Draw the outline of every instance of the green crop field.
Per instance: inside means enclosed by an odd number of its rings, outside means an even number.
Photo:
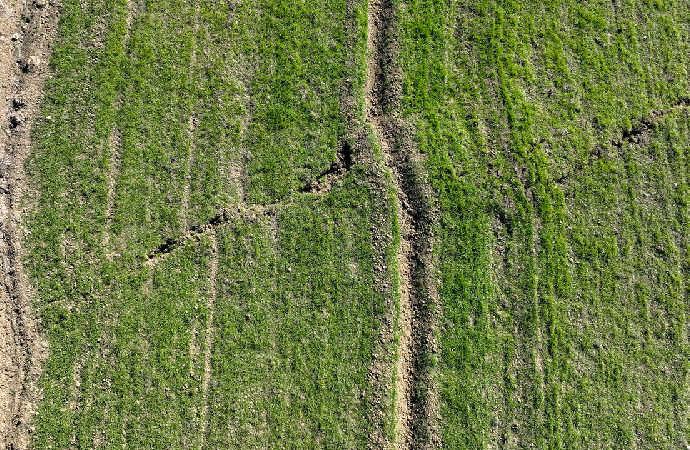
[[[0,408],[7,397],[8,413],[0,413],[0,442],[5,449],[431,448],[686,448],[690,441],[690,3],[684,0],[327,0],[323,1],[43,0],[21,4],[16,91],[7,90],[10,123],[0,165],[0,223],[0,262],[5,270],[0,338],[15,356],[0,365]],[[43,73],[24,60],[39,40],[51,41]],[[54,31],[31,37],[31,27],[54,20]]]
[[[439,245],[443,318],[439,333],[441,352],[438,374],[442,419],[442,437],[446,447],[629,448],[684,448],[690,438],[688,317],[690,261],[688,254],[689,209],[690,77],[690,5],[686,2],[614,2],[408,1],[400,15],[404,115],[413,126],[441,207]]]

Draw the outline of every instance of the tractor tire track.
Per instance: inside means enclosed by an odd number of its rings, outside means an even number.
[[[113,217],[116,189],[121,168],[122,138],[122,131],[116,119],[108,139],[108,148],[110,155],[107,182],[106,209],[105,211],[106,223],[103,238],[103,248],[109,252],[111,234],[110,227]],[[139,0],[128,0],[126,5],[127,13],[125,25],[125,31],[122,40],[122,47],[125,58],[130,44],[133,24],[143,6],[139,4]],[[124,100],[121,92],[116,101],[115,110],[119,112],[122,108]],[[116,253],[107,253],[107,257],[112,260]]]
[[[0,10],[1,39],[0,56],[0,98],[7,122],[0,136],[0,262],[2,277],[0,281],[0,402],[0,444],[7,449],[28,448],[32,427],[32,421],[40,396],[37,380],[47,353],[47,345],[39,331],[39,325],[31,310],[32,291],[22,265],[22,241],[24,233],[22,225],[23,199],[28,192],[23,175],[24,162],[31,147],[31,133],[43,94],[44,82],[49,73],[47,65],[60,14],[59,5],[51,1],[24,1],[11,1]]]
[[[200,448],[203,448],[208,430],[209,414],[209,389],[212,372],[211,362],[214,328],[214,317],[216,297],[216,285],[219,261],[218,244],[218,239],[215,230],[210,233],[211,245],[211,259],[209,272],[209,291],[207,304],[208,316],[207,314],[204,354],[204,371],[202,385],[201,437],[201,443]]]
[[[120,172],[120,162],[121,136],[118,127],[114,125],[108,140],[108,148],[110,152],[109,167],[107,179],[106,211],[105,209],[106,224],[103,236],[103,247],[107,252],[110,246],[110,224],[112,221],[116,185],[116,181]],[[112,260],[113,254],[108,253],[107,257]]]
[[[192,166],[194,162],[194,154],[196,150],[195,138],[196,118],[194,109],[192,110],[188,119],[188,125],[187,130],[189,142],[189,152],[187,157],[185,181],[182,202],[182,216],[183,232],[188,232],[190,227],[189,220],[189,216],[192,174]],[[194,18],[194,34],[192,40],[192,45],[189,66],[188,86],[192,94],[196,91],[192,87],[194,80],[195,69],[197,58],[197,37],[200,27],[199,19],[200,13],[200,5],[198,2],[195,7]]]
[[[368,58],[365,91],[365,119],[372,127],[396,193],[400,246],[398,250],[398,267],[400,279],[399,332],[398,361],[396,383],[396,449],[431,448],[440,446],[437,429],[439,410],[437,391],[433,385],[432,369],[437,345],[434,336],[439,305],[433,257],[433,233],[437,214],[434,209],[431,190],[421,167],[421,159],[403,122],[398,116],[402,83],[402,73],[396,62],[398,51],[396,43],[396,9],[393,0],[369,0],[367,39]]]

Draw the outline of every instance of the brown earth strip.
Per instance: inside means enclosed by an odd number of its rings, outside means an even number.
[[[123,48],[127,48],[131,37],[132,27],[134,20],[137,16],[142,6],[139,4],[140,0],[127,0],[127,10],[126,25],[125,34],[123,38]]]
[[[393,413],[390,407],[391,395],[394,391],[397,308],[397,297],[390,294],[397,291],[397,283],[389,277],[391,266],[397,264],[388,259],[388,251],[394,244],[390,211],[391,186],[388,180],[387,169],[380,164],[373,143],[370,129],[366,124],[360,101],[362,97],[362,86],[358,77],[352,75],[345,77],[340,94],[340,112],[347,127],[335,161],[315,184],[324,188],[312,189],[316,193],[324,193],[356,163],[370,169],[367,178],[373,189],[373,193],[380,201],[379,208],[375,208],[370,216],[371,226],[372,264],[374,268],[374,288],[381,297],[381,313],[377,316],[368,376],[368,398],[367,420],[370,425],[368,449],[392,448],[389,426]],[[360,60],[367,47],[361,47],[360,33],[366,17],[361,16],[359,3],[353,0],[347,0],[343,29],[350,49],[359,49],[351,52],[345,62],[349,74],[356,74],[361,72]]]
[[[10,432],[12,428],[10,413],[18,374],[16,364],[20,358],[18,344],[14,335],[12,304],[8,296],[7,281],[3,275],[4,287],[0,294],[1,305],[0,311],[0,443],[4,446],[8,445]],[[17,39],[15,32],[19,30],[21,4],[18,0],[4,6],[0,11],[0,70],[0,99],[3,111],[8,111],[10,107],[10,97],[15,91],[13,84],[15,72],[14,62],[16,44],[12,41]],[[7,151],[3,148],[0,154],[2,158],[0,169],[0,219],[0,232],[4,231],[4,222],[10,217],[7,208],[7,187],[8,181],[5,173],[9,164]],[[4,237],[0,241],[0,262],[3,274],[8,273],[9,267],[8,250]],[[3,147],[7,147],[6,136],[3,132],[0,138]]]
[[[70,394],[71,398],[69,404],[70,409],[75,413],[78,413],[82,408],[82,393],[80,389],[82,377],[82,374],[87,356],[84,352],[77,356],[73,365],[72,378],[72,384],[70,387]],[[76,429],[72,429],[71,433],[70,442],[75,446],[77,441]]]
[[[396,43],[396,10],[392,0],[370,0],[368,14],[368,59],[365,92],[365,118],[371,125],[383,155],[383,160],[390,174],[396,193],[401,246],[398,251],[398,267],[400,276],[399,346],[396,384],[397,448],[430,448],[440,446],[438,431],[439,404],[432,374],[437,345],[434,334],[440,304],[434,271],[433,248],[433,232],[437,214],[434,209],[431,190],[421,167],[422,160],[403,121],[399,117],[402,72],[396,62],[398,51]]]
[[[105,213],[106,221],[106,226],[103,235],[103,248],[108,251],[110,244],[110,234],[109,230],[113,212],[116,183],[120,170],[120,159],[121,137],[118,127],[114,125],[108,140],[108,145],[110,153],[109,168],[107,179],[107,186],[106,209]],[[107,256],[110,260],[116,254],[107,252]]]
[[[44,82],[49,73],[47,64],[50,56],[50,46],[56,34],[59,6],[56,2],[45,0],[7,2],[0,8],[0,103],[6,112],[6,125],[0,134],[0,263],[3,276],[0,291],[0,399],[0,444],[7,449],[23,449],[28,447],[32,427],[31,423],[40,397],[37,381],[41,364],[47,353],[47,345],[40,335],[38,323],[31,311],[32,292],[21,262],[23,230],[21,220],[23,195],[27,192],[23,172],[24,162],[31,146],[30,138],[32,127],[42,99]]]

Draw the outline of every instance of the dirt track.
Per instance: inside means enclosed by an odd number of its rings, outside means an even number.
[[[439,304],[432,253],[433,245],[433,232],[436,214],[433,208],[432,194],[421,167],[422,160],[399,114],[402,85],[402,73],[397,63],[396,11],[390,0],[369,0],[367,45],[368,57],[365,96],[365,114],[367,122],[371,125],[383,155],[383,160],[391,176],[397,197],[398,221],[400,232],[400,246],[398,250],[398,268],[400,276],[399,334],[398,361],[396,381],[396,448],[430,448],[440,446],[437,429],[438,419],[438,402],[432,374],[436,344],[434,337]]]
[[[0,297],[0,442],[4,448],[22,449],[27,448],[31,431],[31,422],[39,397],[39,392],[36,383],[47,348],[38,331],[38,325],[31,311],[32,292],[22,268],[21,253],[22,232],[21,217],[23,210],[22,195],[25,191],[23,171],[24,161],[30,147],[30,134],[42,96],[43,85],[48,73],[47,64],[59,14],[58,5],[45,0],[29,1],[14,0],[0,5],[0,106],[4,112],[2,132],[0,136],[0,263],[3,275]]]

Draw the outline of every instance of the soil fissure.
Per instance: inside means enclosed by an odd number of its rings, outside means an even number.
[[[336,159],[327,170],[321,173],[314,182],[306,185],[299,189],[299,193],[327,193],[331,188],[333,183],[350,170],[353,164],[353,151],[348,141],[343,141],[337,150]]]
[[[638,124],[629,130],[624,130],[621,139],[612,141],[611,144],[620,149],[624,143],[635,143],[638,141],[639,137],[653,129],[659,121],[672,112],[690,107],[690,98],[682,98],[669,108],[664,110],[659,110],[653,111],[649,118],[641,120]]]
[[[625,144],[636,144],[653,130],[661,120],[670,114],[676,111],[688,110],[690,107],[690,98],[681,98],[669,107],[665,109],[657,110],[652,111],[648,117],[641,120],[627,130],[623,130],[619,138],[611,139],[609,149],[616,148],[614,149],[621,150]],[[572,177],[579,174],[589,166],[585,165],[562,175],[554,180],[558,184],[567,184]],[[591,160],[595,160],[606,155],[608,150],[602,146],[596,146],[590,153]]]
[[[149,264],[157,262],[159,258],[169,254],[187,242],[192,240],[197,241],[203,236],[213,234],[218,227],[228,223],[239,218],[254,218],[260,215],[274,214],[277,207],[290,205],[288,203],[277,203],[265,205],[254,205],[240,204],[234,207],[225,208],[203,224],[194,225],[189,228],[188,232],[176,238],[168,238],[147,256]]]
[[[227,223],[238,217],[268,213],[272,214],[277,207],[288,206],[289,202],[266,204],[249,204],[242,202],[235,206],[223,209],[204,223],[195,225],[184,225],[185,231],[179,236],[175,238],[168,238],[147,255],[149,262],[170,253],[187,241],[194,239],[198,240],[202,236],[214,232],[217,227]],[[337,152],[337,159],[328,170],[323,173],[313,182],[300,188],[298,192],[304,194],[317,194],[324,195],[330,192],[335,182],[345,176],[353,166],[353,154],[349,144],[345,141]]]

